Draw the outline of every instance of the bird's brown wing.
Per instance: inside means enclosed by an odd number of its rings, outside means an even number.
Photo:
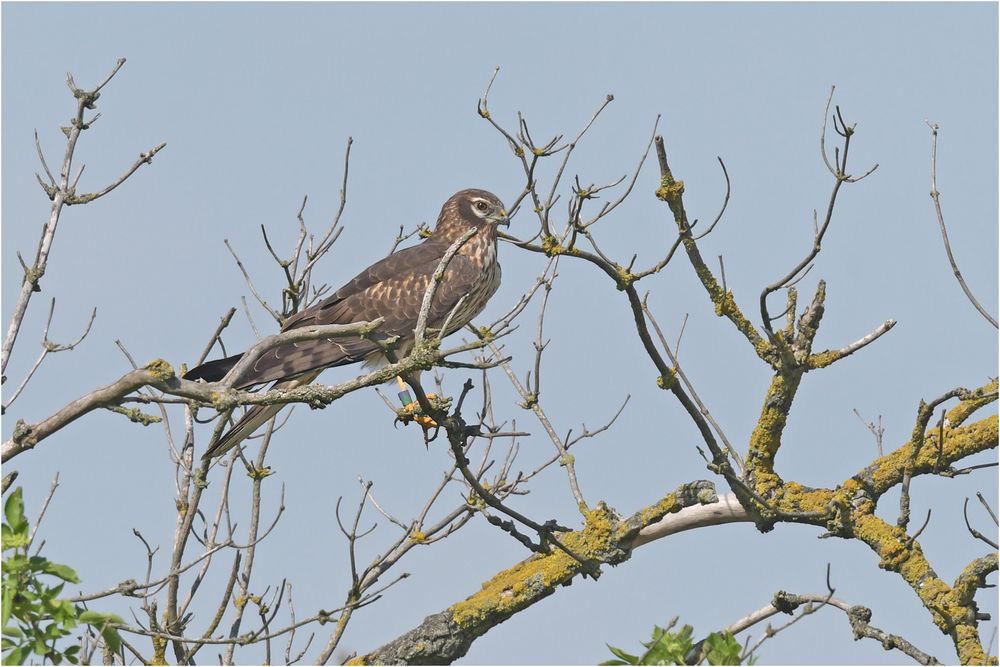
[[[433,274],[448,246],[439,242],[428,241],[389,256],[368,268],[323,301],[289,318],[281,331],[310,326],[330,324],[347,324],[384,318],[384,322],[372,339],[398,335],[403,339],[412,338],[425,292]],[[291,378],[312,370],[358,362],[380,348],[376,341],[357,337],[346,337],[284,344],[268,351],[255,364],[240,385],[247,386]],[[471,291],[482,272],[473,260],[462,255],[454,255],[438,288],[428,318],[429,327],[440,326],[462,296]]]

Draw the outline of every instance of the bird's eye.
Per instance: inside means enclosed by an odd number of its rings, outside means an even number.
[[[474,203],[476,209],[482,212],[484,212],[489,208],[486,202],[482,200],[479,200]]]

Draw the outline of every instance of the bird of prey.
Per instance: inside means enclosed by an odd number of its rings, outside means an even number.
[[[414,344],[414,331],[424,296],[433,275],[448,248],[473,228],[477,229],[451,259],[437,287],[427,318],[428,331],[438,331],[446,324],[445,336],[465,326],[481,311],[500,285],[501,271],[497,259],[497,226],[510,224],[501,199],[486,190],[465,189],[456,193],[444,203],[432,234],[418,245],[402,249],[368,267],[330,296],[287,319],[281,330],[330,324],[344,324],[385,319],[376,333],[368,338],[355,337],[323,339],[282,344],[266,352],[241,379],[238,388],[248,388],[274,381],[273,389],[290,389],[311,383],[326,368],[362,362],[377,364],[386,360],[376,339],[398,336],[397,352],[404,357]],[[203,455],[209,460],[233,448],[281,410],[281,405],[254,406]],[[207,362],[189,371],[184,377],[191,380],[219,381],[241,359],[242,354]]]

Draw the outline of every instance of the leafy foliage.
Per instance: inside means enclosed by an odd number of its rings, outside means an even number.
[[[685,624],[678,632],[671,632],[672,623],[666,628],[654,626],[651,642],[642,642],[645,652],[637,656],[616,647],[608,645],[609,650],[618,658],[600,663],[602,665],[681,665],[706,663],[710,665],[737,665],[744,664],[742,660],[742,649],[739,643],[731,633],[712,633],[702,642],[696,643],[692,640],[693,627]],[[755,664],[755,658],[749,657],[745,664],[751,665]]]
[[[30,527],[24,513],[22,490],[19,486],[8,497],[4,507],[4,521],[2,525],[2,638],[3,664],[27,664],[33,653],[43,661],[58,665],[64,662],[79,664],[81,647],[78,643],[61,650],[56,646],[80,624],[89,625],[99,632],[112,652],[119,653],[121,639],[116,629],[107,625],[123,621],[116,615],[87,610],[80,605],[59,597],[66,583],[80,583],[77,574],[68,566],[52,562],[40,555],[28,556],[31,540]]]

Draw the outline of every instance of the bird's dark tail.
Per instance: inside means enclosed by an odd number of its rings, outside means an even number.
[[[222,435],[215,445],[211,447],[204,453],[202,458],[209,460],[224,454],[253,434],[256,430],[279,412],[285,405],[259,405],[251,408],[243,415],[231,429]]]
[[[227,452],[250,436],[285,407],[282,403],[272,405],[256,405],[250,408],[246,412],[231,429],[224,433],[214,445],[210,446],[202,458],[210,460]],[[277,382],[269,389],[273,390],[289,390],[310,384],[324,369],[318,369],[293,378]],[[230,361],[234,364],[237,357],[232,357],[223,361]]]
[[[209,361],[188,371],[182,378],[189,380],[195,380],[202,379],[208,382],[216,382],[222,380],[231,368],[242,358],[243,353],[220,359]]]

